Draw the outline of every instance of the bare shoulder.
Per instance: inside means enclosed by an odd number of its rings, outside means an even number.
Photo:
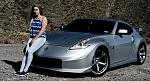
[[[47,22],[47,18],[45,16],[41,16],[40,20],[43,22]]]
[[[44,16],[42,16],[42,20],[44,19],[48,19]]]
[[[47,25],[48,22],[46,17],[44,16],[40,17],[42,18],[42,23],[45,25]]]

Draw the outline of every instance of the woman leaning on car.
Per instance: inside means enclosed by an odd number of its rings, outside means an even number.
[[[33,5],[31,10],[31,14],[30,29],[30,37],[25,47],[25,50],[24,55],[22,61],[21,67],[20,70],[15,73],[15,75],[25,76],[23,75],[27,74],[29,67],[31,64],[33,57],[33,53],[39,49],[46,41],[46,32],[45,32],[47,25],[47,18],[44,16],[43,15],[42,11],[41,6],[36,4],[37,5]]]

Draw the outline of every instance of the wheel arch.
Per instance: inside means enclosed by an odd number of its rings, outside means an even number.
[[[147,49],[146,42],[142,41],[139,45],[139,46],[143,44]]]
[[[137,48],[136,52],[137,50],[138,52],[139,47],[142,45],[144,45],[146,48],[147,51],[147,46],[145,41],[143,40],[141,40],[138,45]]]
[[[109,51],[107,46],[103,45],[99,46],[98,46],[96,50],[98,49],[102,49],[105,50],[109,55]]]
[[[134,51],[134,58],[138,57],[137,56],[137,53],[140,46],[140,45],[144,44],[146,47],[147,50],[147,45],[144,39],[142,39],[137,41],[136,40]]]
[[[96,50],[101,49],[106,51],[109,58],[109,66],[110,64],[110,58],[111,60],[110,55],[109,48],[105,45],[100,45],[100,47],[99,45],[95,51],[96,52]],[[94,53],[93,58],[94,56],[96,53]]]

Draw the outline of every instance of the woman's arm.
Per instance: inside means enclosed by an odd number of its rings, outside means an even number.
[[[31,25],[31,24],[33,20],[32,18],[30,21],[30,23],[28,23],[26,29],[26,33],[30,33]]]
[[[36,39],[40,37],[45,31],[47,26],[47,18],[45,17],[43,18],[42,19],[42,27],[40,31],[37,36],[33,39],[32,38],[32,43],[34,43]]]

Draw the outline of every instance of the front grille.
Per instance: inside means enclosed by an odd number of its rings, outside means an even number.
[[[40,57],[34,55],[33,58],[32,64],[38,66],[48,68],[62,68],[62,61],[59,59],[52,58]]]

